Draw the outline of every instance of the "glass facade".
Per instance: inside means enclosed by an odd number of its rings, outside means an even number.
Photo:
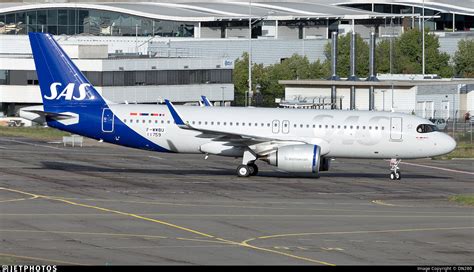
[[[11,13],[0,14],[0,34],[25,34],[32,31],[41,32],[47,32],[56,35],[66,34],[69,35],[77,35],[81,34],[111,36],[150,36],[173,37],[193,37],[194,33],[195,23],[189,22],[167,21],[157,20],[134,16],[122,13],[98,10],[72,9],[41,9]]]
[[[94,86],[134,86],[157,85],[177,85],[200,84],[232,83],[232,69],[209,69],[207,70],[160,70],[138,71],[115,71],[93,72],[84,72],[84,74]],[[0,85],[37,85],[38,81],[37,76],[35,71],[17,70],[0,70]]]

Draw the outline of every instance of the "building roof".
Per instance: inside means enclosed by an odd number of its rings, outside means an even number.
[[[382,88],[391,88],[392,85],[398,87],[410,87],[417,86],[426,85],[430,86],[434,84],[439,85],[468,84],[474,84],[474,80],[470,79],[433,79],[429,80],[391,80],[369,81],[362,80],[358,81],[353,81],[341,80],[337,81],[329,80],[280,80],[278,83],[287,86],[312,87],[328,87],[334,86],[347,88],[353,86],[363,88],[367,88],[371,86]]]
[[[455,1],[449,0],[389,0],[337,0],[325,0],[324,2],[335,5],[365,4],[395,4],[411,6],[422,8],[424,2],[425,8],[434,10],[438,11],[442,13],[451,13],[463,15],[474,16],[474,0],[457,0]],[[312,0],[318,2],[323,2],[319,0]]]
[[[249,2],[147,2],[130,3],[122,2],[118,3],[112,2],[71,2],[57,1],[58,3],[51,2],[35,4],[19,2],[13,3],[4,3],[0,4],[0,13],[4,13],[35,9],[50,8],[78,8],[111,11],[160,20],[185,21],[196,21],[239,20],[249,18]],[[333,5],[323,4],[318,1],[308,2],[301,0],[298,2],[278,2],[278,0],[273,1],[257,2],[251,2],[252,18],[264,18],[270,20],[284,20],[322,18],[355,19],[367,19],[377,17],[386,17],[388,14],[371,12],[353,8],[341,7]],[[397,14],[393,16],[401,16]]]

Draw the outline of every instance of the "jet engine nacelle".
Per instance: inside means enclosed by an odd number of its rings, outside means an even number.
[[[288,172],[306,174],[318,175],[320,168],[320,153],[321,149],[319,145],[304,144],[299,145],[290,145],[279,147],[276,152],[269,154],[266,160],[269,164],[276,166],[280,169]]]
[[[326,157],[321,157],[320,160],[320,166],[319,171],[328,171],[330,166],[330,163],[331,159]]]

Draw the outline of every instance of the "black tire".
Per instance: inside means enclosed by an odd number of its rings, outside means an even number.
[[[255,176],[257,175],[259,170],[256,164],[249,164],[248,166],[250,170],[250,176]]]
[[[395,175],[396,175],[396,180],[401,180],[401,172],[399,171],[397,171]]]
[[[239,165],[237,168],[237,176],[240,177],[248,177],[250,174],[250,170],[249,166],[245,165]]]
[[[390,180],[396,180],[396,176],[394,171],[393,170],[390,174]]]

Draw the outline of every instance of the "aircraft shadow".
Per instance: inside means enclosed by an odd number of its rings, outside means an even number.
[[[214,176],[235,176],[235,169],[223,168],[218,168],[214,167],[209,169],[172,169],[168,168],[164,169],[127,168],[113,168],[97,166],[85,165],[63,162],[57,162],[43,161],[41,169],[56,170],[75,172],[87,172],[110,173],[125,173],[148,174],[164,174],[182,176]],[[320,174],[322,178],[326,177],[331,178],[360,178],[383,179],[388,179],[388,173],[352,173],[324,172]],[[262,177],[285,178],[309,178],[314,179],[314,177],[308,176],[297,176],[287,173],[276,171],[260,171],[258,176]],[[418,179],[449,179],[449,177],[445,177],[416,174],[403,174],[403,178]]]

